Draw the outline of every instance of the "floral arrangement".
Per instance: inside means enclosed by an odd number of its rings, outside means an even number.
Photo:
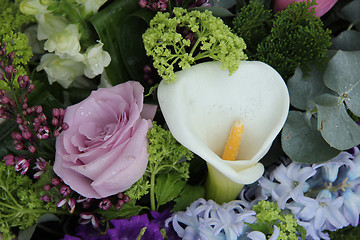
[[[129,239],[133,240],[174,239],[194,240],[201,239],[253,240],[296,239],[359,239],[360,193],[360,86],[358,79],[360,56],[360,0],[354,0],[100,0],[0,0],[0,239],[39,239],[92,240]]]

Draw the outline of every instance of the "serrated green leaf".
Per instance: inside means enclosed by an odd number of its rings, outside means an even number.
[[[282,147],[285,153],[294,161],[302,163],[318,163],[323,162],[329,160],[341,152],[329,146],[325,141],[317,129],[316,125],[316,121],[313,117],[309,121],[305,113],[303,113],[296,111],[290,111],[288,117],[288,118],[282,131],[281,140],[282,138]]]
[[[356,25],[359,30],[360,28],[360,0],[355,0],[344,6],[340,11],[340,16],[344,17],[343,18]]]
[[[326,69],[324,73],[324,82],[327,87],[338,93],[340,97],[344,100],[347,106],[355,115],[360,116],[360,51],[354,51],[350,52],[342,51],[338,51],[338,53],[330,60]]]
[[[120,50],[119,43],[122,41],[130,41],[127,39],[120,39],[119,33],[120,29],[119,27],[121,23],[126,17],[134,12],[139,9],[138,2],[133,0],[122,0],[120,1],[115,1],[109,5],[97,14],[90,18],[89,20],[96,30],[101,40],[104,44],[104,49],[110,53],[111,57],[111,62],[109,66],[105,70],[111,84],[115,85],[129,80],[129,74],[124,63],[122,59],[122,54]]]
[[[359,51],[360,49],[360,32],[355,30],[346,30],[348,31],[341,32],[337,37],[332,40],[332,46],[333,48],[345,51]]]
[[[205,190],[203,186],[197,185],[194,186],[186,184],[181,192],[179,197],[175,199],[176,204],[174,205],[173,210],[174,211],[182,211],[186,209],[190,204],[200,198],[204,198],[205,194]]]
[[[174,174],[162,174],[164,175],[159,175],[156,182],[155,189],[155,193],[157,202],[157,206],[160,206],[166,203],[171,201],[179,195],[186,183],[181,176]]]
[[[143,210],[147,208],[139,205],[135,205],[134,201],[130,201],[132,202],[127,203],[122,206],[120,210],[115,209],[115,207],[113,206],[109,209],[105,211],[101,210],[100,209],[95,211],[96,212],[102,215],[105,219],[109,221],[110,220],[124,218],[130,218],[131,216],[138,215]]]
[[[339,97],[333,95],[327,94],[323,94],[316,100],[316,104],[318,111],[318,128],[326,142],[331,146],[339,150],[346,150],[360,144],[360,128],[348,114],[344,104]]]
[[[295,74],[287,81],[288,91],[289,89],[290,99],[291,105],[301,110],[306,110],[310,108],[311,110],[315,106],[314,104],[315,98],[324,92],[328,90],[323,82],[323,76],[321,72],[314,70],[306,76],[304,76],[302,70],[298,67],[295,72]]]

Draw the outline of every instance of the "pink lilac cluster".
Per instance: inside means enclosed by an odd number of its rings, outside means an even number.
[[[14,165],[16,171],[20,171],[21,174],[25,174],[29,169],[32,161],[35,161],[33,169],[35,172],[33,176],[36,180],[41,174],[45,172],[48,162],[42,156],[42,146],[45,140],[52,137],[57,137],[60,133],[68,128],[67,124],[63,122],[65,110],[61,108],[52,110],[52,116],[51,123],[49,123],[46,115],[44,114],[42,106],[29,106],[28,99],[29,94],[34,90],[35,86],[27,75],[23,76],[17,76],[17,70],[13,64],[15,56],[13,52],[7,53],[6,49],[7,43],[0,43],[0,81],[3,81],[8,87],[0,90],[0,118],[14,120],[18,126],[18,130],[11,133],[15,150],[21,152],[21,156],[15,156],[11,154],[4,157],[6,165]],[[17,81],[18,87],[14,86]]]
[[[113,206],[116,210],[120,210],[123,205],[130,202],[129,196],[122,193],[119,193],[115,196],[100,199],[88,198],[78,194],[65,184],[61,178],[57,177],[53,177],[50,183],[43,186],[44,193],[41,199],[46,202],[57,201],[57,207],[61,208],[65,205],[69,212],[73,213],[77,207],[80,211],[80,215],[79,224],[86,224],[90,223],[97,229],[101,228],[100,222],[101,215],[94,213],[94,209],[109,210]]]
[[[195,0],[191,1],[183,0],[176,0],[176,5],[184,8],[188,8],[201,7],[209,7],[212,5],[209,2],[209,0]]]
[[[168,6],[168,0],[139,0],[139,6],[143,8],[147,8],[152,10],[155,11],[159,11],[164,12],[167,10]],[[176,0],[175,2],[176,6],[182,7],[185,8],[206,7],[210,7],[211,5],[208,0],[194,0],[190,1],[180,0]]]
[[[270,200],[276,202],[280,209],[292,211],[299,224],[307,231],[307,239],[312,239],[317,240],[330,238],[326,231],[335,231],[349,225],[356,226],[359,224],[360,209],[360,151],[356,146],[352,153],[344,151],[334,158],[324,163],[318,164],[302,164],[294,162],[287,164],[282,163],[272,171],[265,173],[265,176],[259,179],[259,188],[256,187],[245,190],[240,197],[244,200],[253,199],[251,205],[255,204],[260,200]]]
[[[156,11],[160,11],[162,12],[166,11],[167,7],[168,7],[167,2],[168,4],[168,0],[140,0],[139,3],[140,7],[145,8],[152,9],[150,10]]]

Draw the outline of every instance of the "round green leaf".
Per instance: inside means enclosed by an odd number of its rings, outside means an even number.
[[[230,8],[236,4],[236,0],[211,0],[212,4],[210,5],[215,6],[216,6],[224,8]]]
[[[355,30],[348,30],[341,33],[335,38],[332,41],[332,47],[336,48],[334,49],[339,49],[345,51],[356,51],[360,50],[360,32]]]
[[[354,0],[342,8],[340,12],[341,16],[345,19],[356,25],[358,29],[360,26],[360,0]]]
[[[285,125],[282,131],[281,137],[282,143],[282,147],[285,153],[294,161],[302,163],[318,163],[323,162],[329,160],[341,152],[329,146],[324,140],[320,133],[316,128],[316,121],[313,117],[309,121],[305,113],[297,111],[290,111]]]
[[[324,73],[324,79],[325,85],[339,94],[340,98],[344,99],[344,100],[349,108],[355,115],[360,116],[360,55],[360,51],[353,51],[349,52],[343,51],[338,51],[336,55],[330,60],[326,69]]]
[[[307,110],[308,108],[312,108],[314,105],[315,98],[321,94],[321,93],[327,89],[323,82],[323,77],[321,72],[314,70],[306,76],[303,76],[303,73],[299,67],[296,70],[294,75],[289,79],[288,78],[287,84],[290,96],[290,101],[292,106],[299,109],[303,110]]]
[[[331,146],[339,150],[346,150],[360,144],[360,126],[358,126],[348,114],[344,104],[341,100],[341,98],[328,94],[323,94],[316,100],[318,112],[318,128],[326,142]]]

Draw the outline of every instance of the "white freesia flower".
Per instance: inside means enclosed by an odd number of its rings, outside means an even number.
[[[64,30],[69,23],[66,19],[65,17],[56,16],[51,14],[39,14],[35,16],[37,20],[38,24],[37,35],[38,40],[43,40],[47,39],[56,34]]]
[[[108,1],[106,0],[76,0],[76,2],[83,5],[84,7],[84,12],[85,16],[92,14],[97,13],[99,8],[105,3]]]
[[[42,56],[40,64],[37,68],[37,71],[43,70],[47,73],[48,79],[50,84],[57,82],[65,88],[68,88],[75,79],[83,74],[84,67],[83,63],[74,61],[70,59],[63,59],[56,55],[51,53],[49,53]]]
[[[160,84],[158,90],[159,103],[167,124],[174,137],[183,145],[208,162],[209,171],[207,195],[214,198],[219,202],[228,201],[237,196],[241,189],[243,184],[250,184],[256,181],[263,174],[264,168],[259,161],[267,152],[284,124],[287,117],[289,106],[289,95],[286,85],[281,77],[274,69],[262,62],[245,62],[241,63],[237,71],[231,76],[220,68],[221,62],[209,62],[196,65],[189,69],[178,72],[176,81],[169,84],[163,80]],[[221,158],[231,127],[236,120],[241,120],[244,126],[244,130],[236,162],[221,159]]]
[[[81,48],[79,39],[81,35],[78,30],[78,25],[74,24],[68,24],[62,31],[55,34],[51,35],[49,39],[45,42],[44,49],[50,52],[56,52],[54,53],[62,58],[71,58],[75,61],[82,61],[83,57],[80,51]]]
[[[32,15],[48,13],[47,6],[46,4],[40,4],[42,3],[38,0],[23,0],[20,4],[19,8],[20,10],[23,14]]]
[[[84,59],[83,63],[85,64],[85,68],[84,73],[88,78],[92,78],[100,74],[104,71],[104,67],[107,67],[110,63],[111,59],[110,54],[102,49],[103,45],[103,43],[99,42],[99,43],[92,46],[88,48],[84,54]]]

